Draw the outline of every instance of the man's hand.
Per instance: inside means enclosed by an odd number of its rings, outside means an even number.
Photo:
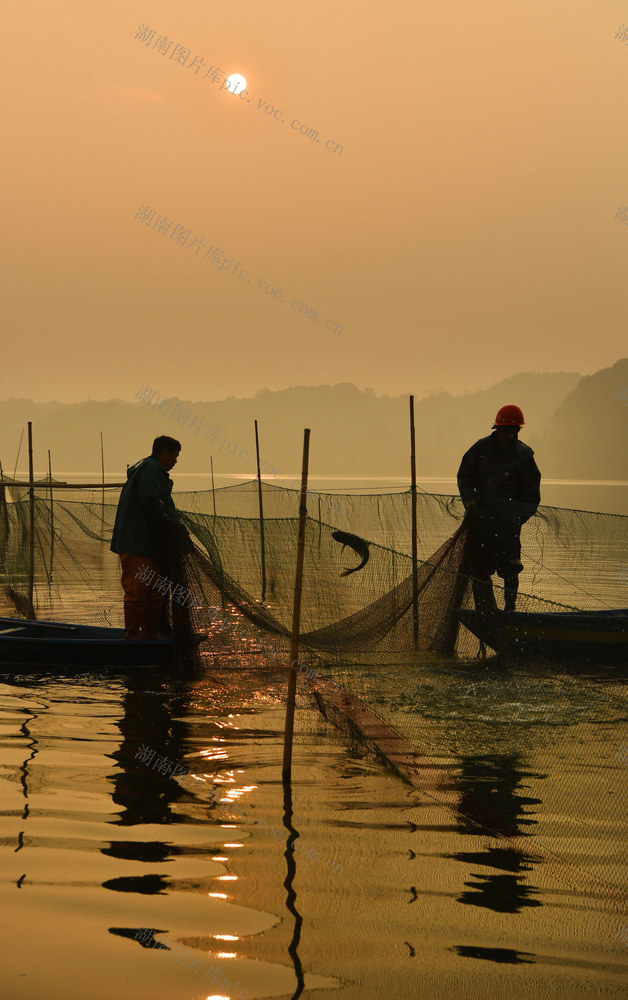
[[[166,517],[164,521],[164,529],[169,545],[179,545],[181,550],[189,553],[195,551],[192,539],[186,527],[181,523],[172,518]]]
[[[195,553],[195,547],[192,538],[189,533],[188,529],[184,526],[180,524],[179,528],[180,532],[180,543],[184,552],[191,553]]]

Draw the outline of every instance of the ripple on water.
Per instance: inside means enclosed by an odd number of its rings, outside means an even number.
[[[458,796],[449,806],[411,787],[381,765],[358,740],[330,728],[304,701],[299,709],[291,802],[280,781],[283,716],[278,681],[262,692],[260,673],[249,672],[232,691],[205,679],[192,684],[120,678],[35,678],[0,686],[0,820],[3,898],[10,969],[3,988],[14,1000],[155,997],[294,996],[300,982],[320,1000],[390,996],[398,997],[467,995],[566,997],[598,993],[619,997],[628,962],[618,905],[602,887],[626,884],[624,860],[626,764],[616,756],[626,744],[625,703],[599,688],[547,678],[470,679],[464,691],[453,675],[426,676],[399,690],[393,720],[437,766],[457,782]],[[554,867],[534,851],[549,844],[566,863]],[[479,832],[477,823],[489,824],[502,838]]]

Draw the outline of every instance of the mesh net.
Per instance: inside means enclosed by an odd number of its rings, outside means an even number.
[[[412,645],[411,493],[368,495],[315,494],[308,497],[301,629],[306,645],[330,654],[404,654]],[[175,494],[177,506],[196,544],[196,553],[183,555],[179,570],[192,596],[192,616],[199,628],[207,627],[205,611],[232,605],[270,634],[285,635],[290,627],[296,557],[298,492],[263,483],[263,546],[256,482],[216,490]],[[122,625],[118,559],[108,550],[120,491],[57,491],[44,484],[35,487],[35,605],[39,618],[72,615],[78,622]],[[628,576],[627,517],[541,506],[521,530],[522,562],[517,610],[604,609],[625,607]],[[463,631],[451,642],[451,607],[472,607],[465,562],[464,510],[458,497],[419,493],[417,500],[419,572],[419,649],[474,654],[478,644]],[[20,595],[26,592],[29,567],[29,504],[27,488],[9,486],[0,494],[1,582]],[[331,536],[340,529],[368,540],[370,557],[363,569],[346,577],[340,574],[360,559]],[[497,605],[504,602],[497,579]]]
[[[419,566],[414,584],[411,555],[411,492],[371,495],[309,494],[301,616],[302,657],[310,656],[347,681],[346,668],[356,664],[409,664],[421,657],[476,657],[479,641],[456,622],[455,609],[473,607],[470,579],[468,520],[458,497],[420,493],[417,498]],[[171,576],[190,597],[185,605],[172,600],[176,639],[185,662],[208,663],[214,655],[241,654],[258,646],[281,658],[287,649],[292,610],[298,522],[298,492],[263,483],[263,521],[260,517],[257,483],[251,482],[218,490],[175,494],[177,506],[195,543],[193,551],[172,553]],[[122,626],[122,609],[118,559],[108,550],[120,491],[54,491],[54,483],[35,487],[34,536],[34,607],[39,618]],[[516,609],[522,611],[625,608],[628,553],[627,517],[543,507],[521,529],[523,572]],[[30,512],[27,488],[9,485],[0,496],[1,573],[6,614],[24,613],[29,573]],[[359,556],[332,537],[340,530],[367,540],[370,558],[359,572],[341,575],[358,564]],[[499,581],[495,589],[498,607],[503,607],[504,597]]]
[[[540,782],[546,775],[528,772],[521,761],[540,750],[533,724],[547,717],[547,733],[570,726],[587,712],[597,712],[603,723],[613,723],[622,709],[600,692],[595,697],[553,673],[527,684],[524,699],[515,677],[499,677],[499,688],[491,687],[491,676],[477,664],[478,640],[456,621],[455,609],[473,607],[468,561],[468,535],[459,498],[421,493],[417,498],[419,559],[415,626],[411,548],[411,493],[373,495],[309,494],[306,528],[299,663],[302,697],[314,696],[322,712],[335,723],[351,727],[411,781],[457,807],[470,829],[484,828],[512,838],[522,827],[523,798],[512,791],[517,781]],[[185,603],[171,602],[178,663],[188,669],[199,665],[217,681],[234,689],[254,683],[269,692],[281,692],[288,662],[298,528],[298,492],[263,484],[263,533],[256,482],[216,490],[175,494],[175,502],[194,541],[194,550],[172,552],[172,576],[189,596]],[[35,488],[34,533],[34,604],[38,618],[122,627],[123,617],[119,561],[109,549],[119,494],[117,490],[56,493],[43,483]],[[625,608],[628,577],[627,517],[542,507],[521,529],[523,569],[516,609],[523,611]],[[24,614],[29,573],[30,513],[27,489],[10,486],[0,496],[0,594],[3,615]],[[339,529],[368,540],[370,556],[364,568],[345,577],[340,573],[358,564],[360,557],[332,537]],[[518,821],[488,808],[495,789],[509,792]],[[444,777],[453,753],[465,762],[455,791]],[[562,816],[567,806],[557,797],[553,814]],[[496,727],[494,715],[512,719],[512,725]],[[503,589],[496,585],[497,606],[503,606]],[[475,722],[479,705],[490,709]],[[472,798],[463,789],[474,786]]]

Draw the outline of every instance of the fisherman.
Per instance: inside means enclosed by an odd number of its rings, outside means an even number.
[[[519,406],[510,404],[501,407],[496,415],[492,434],[476,442],[463,456],[457,476],[458,487],[469,521],[471,547],[469,573],[474,578],[472,586],[476,610],[493,611],[496,607],[491,576],[496,572],[504,581],[504,611],[515,611],[519,574],[522,570],[520,536],[521,525],[534,515],[540,502],[540,472],[535,462],[532,449],[518,440],[518,434],[525,421]]]
[[[154,440],[151,455],[142,459],[127,469],[127,481],[120,494],[110,549],[120,556],[122,571],[121,581],[124,592],[125,639],[158,639],[160,619],[167,587],[155,587],[156,579],[167,575],[168,557],[168,539],[184,529],[179,524],[179,514],[171,498],[173,484],[168,473],[176,464],[181,448],[180,442],[170,436],[159,436]]]

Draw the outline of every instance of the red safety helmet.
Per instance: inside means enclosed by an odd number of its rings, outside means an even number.
[[[492,428],[511,426],[521,427],[525,423],[522,411],[517,405],[511,404],[503,405],[498,411]]]

